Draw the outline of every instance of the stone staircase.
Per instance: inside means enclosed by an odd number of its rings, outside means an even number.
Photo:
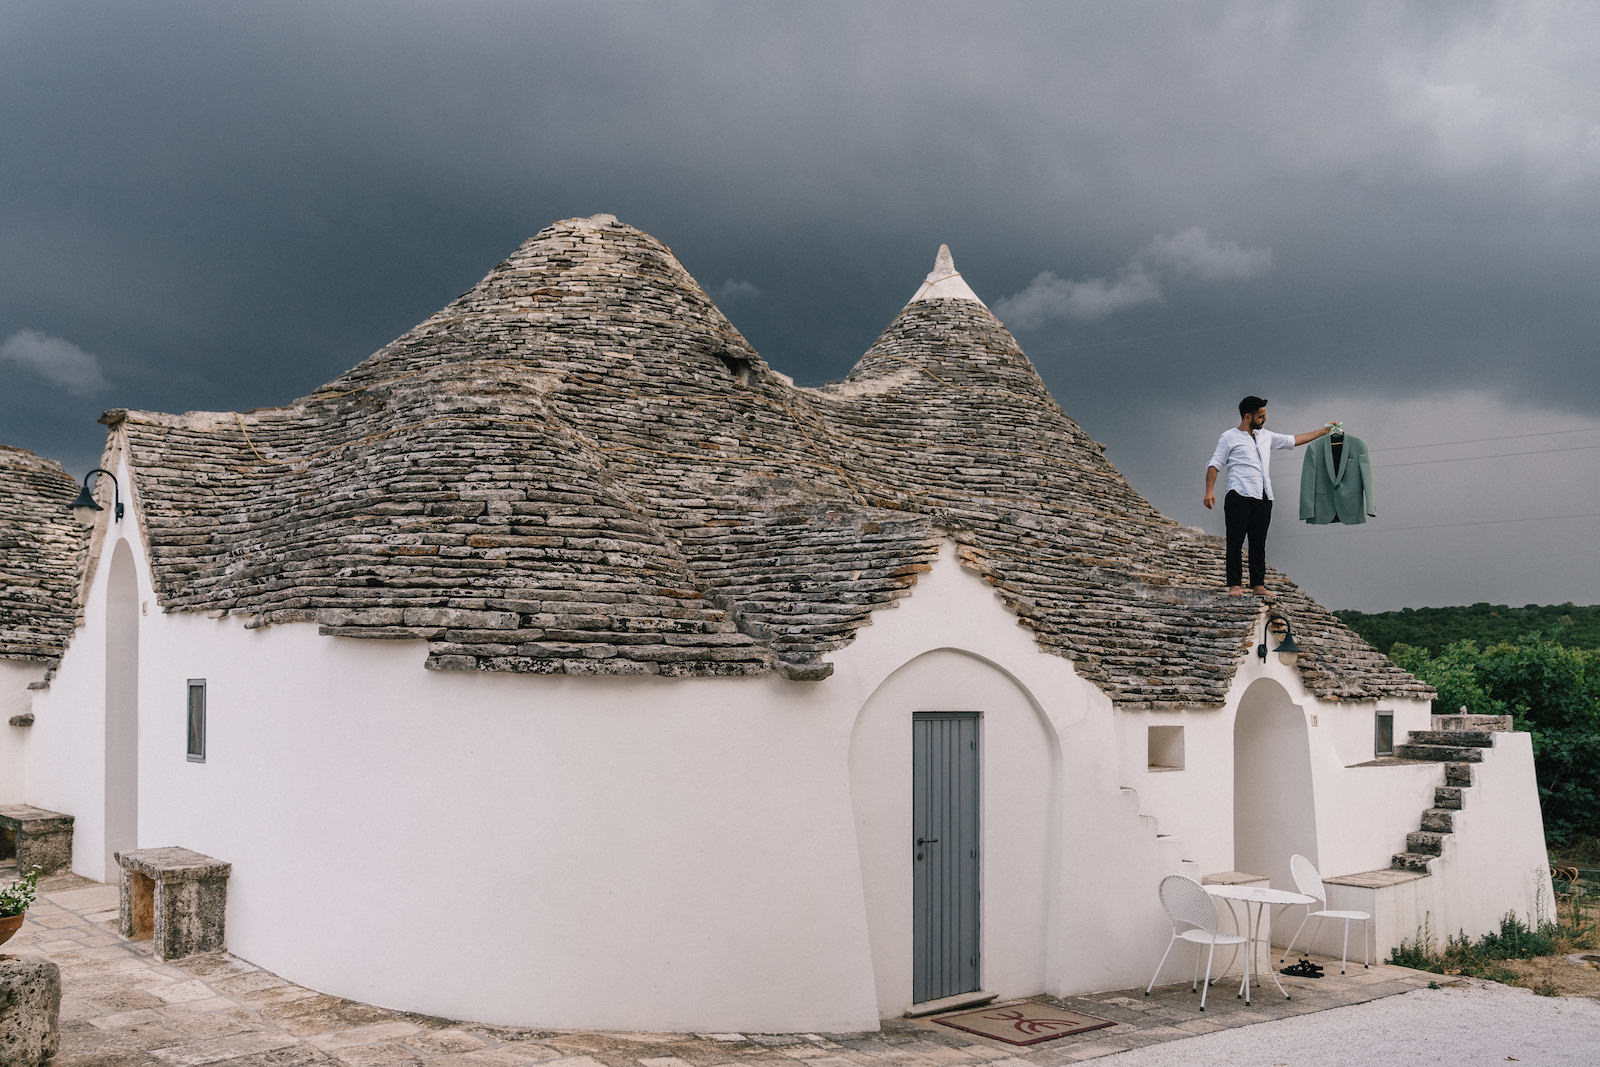
[[[1400,758],[1444,763],[1446,784],[1435,788],[1434,804],[1423,813],[1419,830],[1407,834],[1406,850],[1392,856],[1390,869],[1428,874],[1430,862],[1442,856],[1444,845],[1453,831],[1455,813],[1463,809],[1468,789],[1473,783],[1473,765],[1483,761],[1483,750],[1493,746],[1493,733],[1511,731],[1512,723],[1510,716],[1445,715],[1433,717],[1433,730],[1411,732],[1406,743],[1395,746],[1394,755]]]

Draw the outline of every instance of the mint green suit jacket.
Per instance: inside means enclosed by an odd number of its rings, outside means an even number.
[[[1344,437],[1340,458],[1335,464],[1329,434],[1308,444],[1303,464],[1300,488],[1300,518],[1312,524],[1328,524],[1336,520],[1346,524],[1364,523],[1367,516],[1376,516],[1372,490],[1372,472],[1367,447],[1362,440],[1348,435]]]

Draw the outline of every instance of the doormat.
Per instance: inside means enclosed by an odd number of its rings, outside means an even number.
[[[971,1033],[1016,1045],[1031,1045],[1054,1039],[1113,1026],[1114,1022],[1058,1007],[1030,1001],[1015,1003],[947,1014],[933,1017],[932,1021]]]

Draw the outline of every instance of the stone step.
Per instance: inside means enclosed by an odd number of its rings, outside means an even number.
[[[1483,750],[1475,747],[1463,746],[1407,743],[1395,746],[1395,756],[1408,759],[1452,763],[1463,762],[1470,763],[1481,762],[1483,758]]]
[[[1390,869],[1394,870],[1430,873],[1429,865],[1431,861],[1440,858],[1435,855],[1408,852],[1396,853],[1392,858]]]
[[[1440,745],[1450,747],[1469,747],[1486,748],[1493,747],[1493,732],[1485,730],[1427,730],[1425,731],[1410,731],[1408,739],[1409,744]]]
[[[1421,830],[1443,834],[1453,833],[1453,818],[1456,811],[1440,808],[1431,808],[1424,812],[1421,821]]]
[[[1442,786],[1435,789],[1434,805],[1436,809],[1461,810],[1464,806],[1464,790],[1458,786]]]
[[[1485,730],[1503,732],[1513,732],[1513,716],[1479,715],[1456,715],[1432,715],[1432,729],[1449,731],[1464,730]]]
[[[1465,763],[1451,763],[1446,766],[1446,785],[1452,787],[1467,787],[1473,785],[1473,774],[1471,766]]]
[[[1442,854],[1444,841],[1451,835],[1443,833],[1427,830],[1409,832],[1406,839],[1406,847],[1408,852],[1432,855],[1436,856]]]

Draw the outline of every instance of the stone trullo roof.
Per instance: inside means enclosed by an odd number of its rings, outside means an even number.
[[[1154,512],[1055,402],[1009,333],[956,274],[947,256],[844,382],[817,390],[797,387],[765,364],[662,243],[607,216],[558,222],[531,239],[466,294],[338,379],[290,406],[241,414],[109,413],[125,429],[160,602],[167,611],[237,612],[251,625],[315,619],[330,636],[426,639],[429,668],[543,673],[703,675],[779,671],[794,679],[826,677],[826,657],[906,593],[948,537],[1047,651],[1064,656],[1122,706],[1219,705],[1241,652],[1257,639],[1257,603],[1219,596],[1217,543]],[[1335,699],[1429,692],[1280,577],[1311,689]]]
[[[55,666],[76,626],[79,609],[78,594],[89,537],[67,508],[80,487],[59,464],[19,448],[0,445],[0,659],[37,661]]]

